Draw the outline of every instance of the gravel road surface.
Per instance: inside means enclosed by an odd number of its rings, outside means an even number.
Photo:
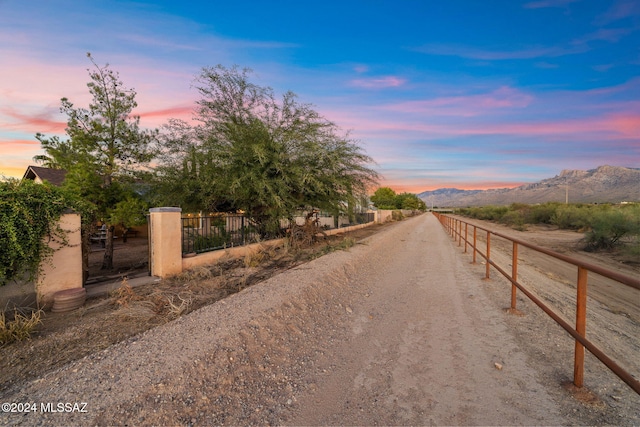
[[[0,424],[17,425],[246,425],[251,424],[318,425],[544,425],[608,423],[637,424],[638,418],[617,415],[616,408],[585,409],[556,381],[540,374],[547,359],[532,357],[523,349],[509,316],[493,298],[475,265],[471,266],[430,213],[400,222],[365,240],[348,251],[333,253],[288,271],[212,305],[78,361],[3,396],[3,402],[36,403],[37,412],[0,415]],[[85,412],[42,412],[64,403],[86,403]]]

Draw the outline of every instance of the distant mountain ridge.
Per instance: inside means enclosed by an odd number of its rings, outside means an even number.
[[[630,168],[604,165],[592,170],[564,170],[558,175],[535,183],[527,184],[514,188],[507,188],[483,190],[464,190],[453,188],[445,188],[419,193],[418,197],[425,201],[428,207],[434,206],[443,207],[458,207],[492,205],[507,205],[513,203],[525,203],[530,204],[550,202],[564,202],[567,195],[569,203],[601,203],[640,202],[640,168]]]

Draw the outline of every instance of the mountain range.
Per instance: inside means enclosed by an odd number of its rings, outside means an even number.
[[[513,203],[521,203],[532,204],[550,202],[588,203],[601,203],[640,202],[640,168],[631,168],[605,165],[591,170],[563,170],[559,175],[534,183],[522,185],[518,187],[482,190],[464,190],[453,188],[445,188],[419,193],[418,197],[425,201],[428,207],[459,207],[493,205],[507,205]]]

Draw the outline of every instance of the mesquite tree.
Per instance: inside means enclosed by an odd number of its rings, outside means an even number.
[[[192,127],[183,122],[174,121],[168,126],[163,145],[162,165],[157,169],[160,184],[158,192],[170,200],[178,200],[184,208],[209,211],[234,210],[246,213],[264,236],[278,232],[280,219],[293,217],[298,209],[317,208],[337,213],[346,212],[377,179],[377,173],[370,168],[372,160],[349,135],[341,132],[336,125],[320,115],[308,104],[299,103],[295,94],[287,92],[278,101],[271,88],[259,86],[249,81],[249,70],[217,66],[204,69],[195,82],[200,95],[195,116],[200,125]]]

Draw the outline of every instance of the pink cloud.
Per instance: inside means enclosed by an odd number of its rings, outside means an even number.
[[[14,123],[10,124],[2,124],[2,128],[12,130],[17,130],[36,133],[39,132],[64,133],[66,126],[66,122],[53,119],[51,112],[40,113],[32,115],[18,112],[9,107],[0,109],[0,111],[3,115],[14,119]]]
[[[622,113],[603,116],[580,119],[540,122],[505,124],[497,124],[461,129],[460,134],[467,135],[500,134],[551,136],[557,135],[566,138],[573,134],[577,139],[587,135],[592,137],[594,133],[606,133],[608,139],[619,139],[640,138],[640,115]]]
[[[406,82],[406,80],[393,76],[385,76],[387,77],[375,78],[354,79],[350,83],[352,86],[369,89],[379,89],[393,87],[398,87],[404,85]]]
[[[618,141],[624,144],[630,139],[640,139],[640,114],[635,113],[637,105],[636,101],[617,102],[600,104],[600,110],[609,112],[594,112],[587,108],[592,114],[579,118],[548,120],[520,118],[507,120],[490,113],[494,111],[510,111],[515,108],[525,108],[532,99],[529,95],[507,88],[502,88],[489,94],[455,97],[447,97],[424,101],[413,101],[377,107],[344,110],[340,109],[322,111],[323,115],[333,121],[343,129],[352,129],[354,137],[371,141],[391,138],[395,141],[432,140],[446,137],[484,135],[510,135],[528,137],[538,136],[548,141],[563,139],[572,142],[599,139],[611,142]],[[488,115],[480,120],[464,119],[482,115]],[[401,113],[392,115],[388,112]]]
[[[524,182],[520,181],[504,180],[506,181],[486,180],[487,181],[473,179],[472,177],[467,180],[462,181],[458,181],[450,179],[434,179],[432,178],[426,179],[422,177],[410,179],[405,176],[399,176],[396,178],[383,178],[380,182],[380,186],[388,186],[398,193],[403,192],[418,194],[425,191],[430,191],[442,188],[457,188],[469,190],[483,190],[501,188],[514,188],[524,184]],[[431,184],[424,184],[428,182]]]
[[[640,114],[634,114],[620,113],[610,115],[603,119],[602,122],[603,126],[616,130],[619,134],[624,135],[630,138],[634,138],[638,139],[640,144]]]
[[[40,147],[40,142],[34,138],[33,140],[20,140],[0,141],[0,147],[2,147],[2,151],[6,153],[9,151],[18,150],[26,148],[31,149],[35,146]]]
[[[181,119],[191,123],[194,110],[193,106],[178,106],[165,108],[156,110],[142,111],[136,111],[132,114],[137,115],[141,118],[141,122],[149,126],[154,126],[158,127],[167,122],[170,118]]]
[[[462,96],[444,97],[420,101],[410,101],[381,107],[382,109],[407,113],[411,113],[435,115],[447,115],[467,117],[486,114],[488,110],[508,108],[525,108],[532,102],[533,96],[509,87],[503,86],[487,94],[483,94]]]

